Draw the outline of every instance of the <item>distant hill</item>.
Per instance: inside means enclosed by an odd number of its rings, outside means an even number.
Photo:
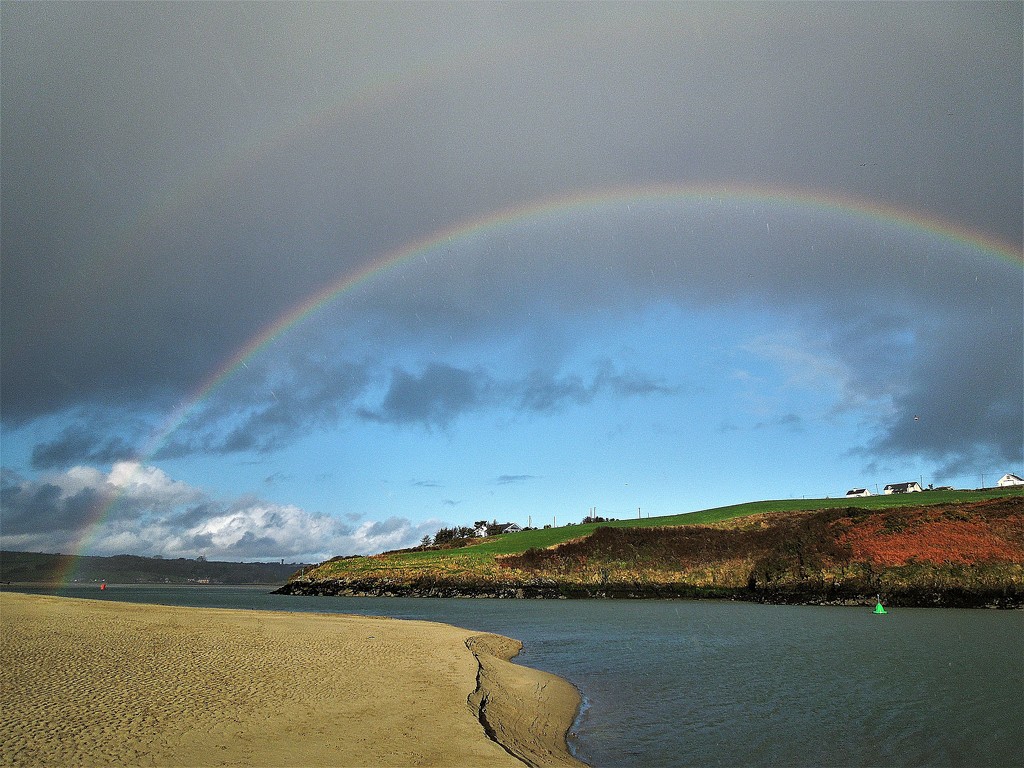
[[[672,517],[574,526],[490,537],[455,548],[422,548],[367,557],[335,558],[289,582],[281,591],[296,594],[332,594],[530,597],[713,597],[787,603],[865,603],[880,595],[891,605],[1024,607],[1024,495],[1019,488],[978,492],[930,492],[849,500],[805,500],[761,502]]]
[[[55,584],[71,576],[78,582],[139,583],[160,583],[183,584],[193,583],[281,585],[302,568],[304,564],[222,562],[201,560],[152,558],[129,555],[105,557],[2,551],[0,555],[0,582],[29,582]]]

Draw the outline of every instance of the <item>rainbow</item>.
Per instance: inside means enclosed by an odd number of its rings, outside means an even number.
[[[616,187],[536,200],[498,210],[435,232],[382,255],[357,270],[344,274],[281,315],[246,343],[219,368],[174,412],[145,455],[149,456],[187,417],[190,412],[242,366],[291,329],[356,287],[438,248],[543,217],[557,217],[574,211],[614,205],[624,206],[649,202],[702,202],[712,200],[743,201],[783,204],[819,211],[852,214],[933,235],[1000,258],[1024,264],[1021,250],[1001,240],[930,215],[868,200],[795,189],[784,189],[746,185],[713,186],[703,185],[647,185],[635,187]]]
[[[541,199],[501,209],[432,233],[379,256],[359,269],[344,274],[281,315],[265,327],[222,364],[198,389],[175,410],[143,455],[150,457],[199,404],[246,363],[291,329],[353,289],[416,258],[428,255],[435,249],[543,217],[557,217],[574,211],[614,205],[624,206],[649,202],[702,202],[712,200],[743,201],[783,204],[820,211],[852,214],[933,235],[993,256],[1024,264],[1024,257],[1020,249],[998,239],[930,215],[868,200],[802,190],[746,185],[711,186],[707,185],[647,185],[634,187],[617,187]]]
[[[626,206],[647,203],[705,203],[713,201],[742,202],[794,207],[812,212],[849,215],[940,238],[986,255],[1024,265],[1021,248],[989,235],[922,212],[872,200],[799,188],[784,188],[746,184],[708,185],[656,184],[595,189],[532,200],[491,212],[434,232],[381,255],[356,270],[345,273],[276,318],[229,357],[170,413],[136,458],[144,465],[185,421],[212,394],[249,361],[302,322],[361,285],[416,258],[428,256],[434,250],[520,224],[608,206]],[[119,500],[119,494],[115,491],[100,499],[74,551],[82,553]]]

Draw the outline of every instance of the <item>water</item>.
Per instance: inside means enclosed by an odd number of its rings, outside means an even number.
[[[526,645],[518,661],[565,677],[580,688],[586,703],[571,735],[571,747],[582,760],[601,766],[1024,766],[1024,612],[895,608],[886,616],[873,616],[868,608],[795,607],[708,601],[524,601],[270,596],[263,588],[112,586],[102,593],[94,586],[65,589],[69,595],[176,605],[346,613],[432,620],[519,638]]]

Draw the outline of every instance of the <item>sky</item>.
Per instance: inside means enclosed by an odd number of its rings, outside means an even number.
[[[767,3],[3,3],[0,7],[0,461],[0,546],[14,550],[304,562],[411,546],[442,528],[485,520],[559,526],[593,513],[616,518],[668,515],[759,499],[840,496],[850,489],[911,481],[973,489],[1024,470],[1024,276],[1022,265],[1022,6],[1019,2]]]

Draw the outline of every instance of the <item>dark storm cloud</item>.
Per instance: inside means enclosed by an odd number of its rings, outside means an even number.
[[[14,427],[87,406],[167,413],[264,328],[325,284],[424,234],[530,199],[628,183],[741,180],[851,194],[934,213],[1019,244],[1021,235],[1021,7],[1020,3],[560,5],[2,4],[1,280],[0,285],[0,419]],[[917,252],[907,257],[869,225],[724,207],[669,220],[578,220],[531,251],[498,236],[457,269],[442,262],[353,301],[340,334],[398,345],[418,333],[463,341],[485,332],[554,325],[565,315],[601,314],[659,300],[687,306],[754,306],[803,313],[851,371],[851,397],[890,389],[899,417],[884,426],[872,451],[918,453],[961,463],[977,452],[1020,457],[1020,269]],[[280,375],[206,405],[199,420],[181,428],[159,455],[275,450],[306,430],[336,423],[354,411],[377,421],[445,426],[462,413],[502,405],[538,412],[612,393],[625,396],[668,393],[668,386],[623,374],[544,373],[511,380],[506,372],[435,363],[416,375],[397,368],[379,405],[357,405],[369,385],[364,370],[290,361]],[[37,444],[32,461],[39,468],[117,459],[133,438],[90,420]],[[932,419],[914,432],[905,417],[914,412]],[[1018,341],[1010,354],[996,336]],[[524,370],[549,370],[529,359]]]
[[[196,454],[225,454],[241,452],[267,453],[289,444],[299,436],[337,425],[366,386],[369,374],[366,363],[316,360],[308,355],[291,355],[287,363],[271,376],[263,365],[247,366],[225,387],[203,400],[173,432],[154,454],[157,458],[173,458]],[[57,469],[82,464],[106,464],[139,456],[157,427],[131,423],[127,432],[123,423],[98,416],[96,408],[71,416],[72,423],[53,438],[36,444],[30,454],[33,469]],[[124,434],[110,435],[111,430],[121,430]]]
[[[35,446],[31,455],[31,464],[34,469],[49,469],[69,467],[78,464],[105,464],[130,458],[134,455],[135,450],[129,442],[119,437],[103,438],[89,431],[83,425],[74,425],[66,429],[54,440],[41,443]]]
[[[42,532],[51,532],[64,536],[74,536],[87,524],[100,496],[95,488],[86,488],[69,495],[63,493],[61,487],[48,483],[31,483],[14,473],[4,472],[0,489],[3,510],[2,533],[6,538]]]
[[[240,452],[268,453],[287,445],[297,437],[319,429],[335,426],[348,412],[353,402],[366,387],[369,375],[366,364],[317,360],[307,355],[292,355],[286,365],[273,378],[262,368],[246,366],[232,386],[224,388],[202,405],[198,413],[177,429],[169,442],[158,451],[157,457],[183,456],[193,453],[226,454]]]
[[[614,370],[611,363],[606,361],[589,383],[578,376],[553,377],[536,372],[523,382],[510,386],[515,392],[520,407],[526,410],[541,412],[558,408],[568,404],[585,405],[604,392],[622,396],[670,395],[679,392],[679,387],[658,382],[634,373],[620,374]]]
[[[1022,338],[1020,325],[994,326],[976,318],[964,318],[961,324],[944,330],[941,336],[922,340],[937,349],[915,361],[908,385],[894,401],[895,411],[879,439],[869,447],[872,454],[885,456],[922,455],[941,463],[945,475],[964,474],[976,466],[978,458],[1012,466],[1021,463],[1024,457],[1024,361],[1013,339]],[[1018,295],[1019,307],[1024,305],[1024,297]]]
[[[621,396],[640,396],[673,394],[679,389],[634,373],[618,373],[609,362],[604,362],[589,382],[577,375],[561,376],[535,371],[523,379],[501,380],[482,370],[466,370],[446,364],[430,363],[419,376],[400,369],[394,371],[389,390],[377,409],[360,409],[360,415],[367,420],[398,424],[416,423],[428,427],[445,427],[461,415],[489,408],[511,407],[521,411],[541,413],[572,405],[585,405],[600,395],[610,393]]]
[[[918,264],[888,271],[894,280],[906,280],[907,291],[892,291],[897,298],[877,313],[854,304],[834,306],[823,311],[836,340],[836,357],[843,362],[850,376],[849,391],[871,400],[884,391],[891,397],[891,412],[879,416],[878,436],[864,444],[868,456],[919,456],[940,462],[947,477],[990,462],[1020,464],[1024,459],[1024,360],[1019,345],[1012,349],[1009,339],[1024,338],[1024,278],[1018,265],[985,260],[962,265]]]
[[[479,409],[489,397],[490,381],[478,372],[469,371],[442,364],[431,364],[419,376],[400,370],[394,371],[390,387],[378,410],[362,409],[359,413],[368,420],[399,424],[418,423],[428,426],[445,426],[462,413]]]

